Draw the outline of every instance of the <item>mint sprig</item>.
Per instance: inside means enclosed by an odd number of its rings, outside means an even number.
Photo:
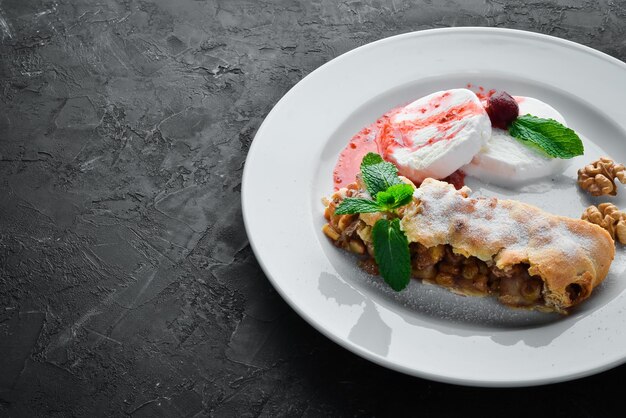
[[[339,215],[361,213],[367,213],[380,212],[381,208],[378,202],[369,199],[357,198],[345,198],[337,207],[335,210],[335,214]]]
[[[398,176],[396,167],[392,164],[384,161],[380,155],[373,153],[368,153],[363,159],[361,165],[361,176],[372,199],[354,198],[344,198],[334,211],[337,215],[360,213],[386,212],[394,215],[397,209],[411,202],[414,189],[412,185],[404,183]],[[395,218],[390,220],[382,218],[378,220],[374,225],[372,232],[375,260],[379,268],[380,275],[394,290],[399,291],[405,288],[409,283],[411,270],[409,246],[407,237],[401,229],[399,219]]]
[[[399,219],[390,220],[381,219],[376,222],[372,230],[372,236],[375,253],[375,260],[378,265],[380,274],[388,285],[396,291],[401,291],[407,286],[410,280],[411,269],[410,258],[410,254],[407,237],[400,227]]]
[[[535,148],[549,157],[567,159],[584,154],[584,147],[580,138],[573,130],[565,126],[553,119],[544,119],[528,114],[517,117],[508,128],[509,134],[525,145]]]
[[[414,189],[410,184],[403,183],[390,186],[386,191],[381,191],[376,194],[376,200],[365,199],[361,198],[346,198],[336,207],[335,214],[339,215],[359,213],[390,212],[398,208],[407,204],[412,200],[412,196]]]

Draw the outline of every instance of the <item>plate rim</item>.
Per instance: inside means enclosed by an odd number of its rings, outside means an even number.
[[[319,66],[287,91],[276,103],[265,117],[254,137],[246,157],[242,175],[241,202],[244,227],[254,255],[262,270],[274,288],[295,312],[318,331],[334,342],[365,359],[387,368],[406,374],[435,381],[459,385],[481,387],[524,387],[551,384],[585,377],[611,369],[626,362],[626,353],[620,358],[585,370],[546,376],[525,380],[492,380],[459,378],[415,369],[411,369],[380,356],[376,355],[354,342],[334,333],[308,313],[290,297],[280,285],[278,280],[272,275],[266,262],[259,256],[260,252],[256,240],[251,233],[250,207],[248,203],[250,170],[249,159],[259,146],[256,138],[261,136],[265,128],[286,98],[297,93],[306,79],[322,71],[330,65],[336,65],[347,57],[367,49],[374,48],[386,43],[390,43],[406,38],[428,36],[434,34],[488,33],[498,33],[529,38],[534,40],[551,42],[581,52],[587,53],[619,67],[626,72],[626,63],[606,53],[576,42],[550,35],[519,29],[464,26],[439,28],[406,32],[377,40],[360,46],[344,53]]]

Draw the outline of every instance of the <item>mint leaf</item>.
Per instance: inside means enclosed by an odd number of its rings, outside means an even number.
[[[375,164],[384,162],[383,158],[378,154],[371,152],[370,152],[364,156],[362,160],[361,167]]]
[[[412,185],[403,183],[391,186],[385,191],[379,192],[376,196],[376,200],[383,211],[389,211],[407,204],[411,201],[414,190]]]
[[[380,191],[376,196],[376,200],[381,207],[389,208],[393,207],[395,203],[395,199],[394,195],[386,191]]]
[[[407,237],[400,228],[400,224],[398,219],[394,219],[390,221],[385,219],[380,219],[375,224],[372,230],[372,234],[375,256],[375,260],[379,268],[380,274],[388,285],[396,291],[401,291],[409,284],[411,271],[410,255]]]
[[[390,193],[394,196],[395,202],[395,208],[403,206],[411,202],[414,191],[414,187],[409,184],[404,183],[392,186],[385,192]]]
[[[522,143],[538,150],[551,157],[566,159],[572,158],[579,155],[583,155],[584,149],[582,142],[576,133],[571,129],[552,119],[544,119],[528,114],[519,117],[513,121],[508,130],[510,135],[514,137]]]
[[[340,215],[346,214],[365,213],[380,212],[382,210],[378,203],[374,201],[368,199],[356,198],[345,198],[337,207],[335,210],[335,214]]]
[[[397,168],[391,163],[383,161],[382,157],[380,155],[373,153],[368,153],[363,159],[360,167],[363,181],[365,182],[368,191],[373,198],[380,192],[386,190],[391,186],[398,184],[403,184],[397,175]]]

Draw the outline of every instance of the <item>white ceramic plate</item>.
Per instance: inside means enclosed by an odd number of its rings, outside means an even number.
[[[334,341],[369,360],[402,372],[439,381],[482,386],[523,386],[561,381],[588,375],[622,363],[626,357],[626,256],[623,248],[619,249],[608,278],[584,304],[567,317],[508,309],[489,298],[460,297],[439,288],[414,281],[406,290],[397,294],[357,268],[356,259],[332,246],[320,230],[324,222],[320,197],[332,194],[332,170],[338,155],[352,135],[391,108],[438,90],[461,87],[468,83],[506,90],[511,94],[535,97],[552,105],[564,115],[570,126],[585,137],[586,155],[575,160],[565,174],[513,191],[467,181],[475,194],[505,196],[535,204],[554,213],[578,217],[591,201],[575,187],[575,170],[603,153],[626,162],[626,64],[597,51],[565,40],[522,31],[481,28],[456,28],[422,31],[388,38],[353,50],[320,67],[292,88],[270,112],[256,135],[248,155],[243,176],[242,199],[245,224],[252,247],[264,271],[281,295],[302,317]],[[626,208],[626,187],[622,187],[621,196],[613,201]]]

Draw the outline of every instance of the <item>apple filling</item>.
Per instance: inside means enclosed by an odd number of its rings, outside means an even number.
[[[531,307],[543,305],[543,281],[538,277],[528,274],[528,265],[518,264],[504,270],[472,256],[468,257],[455,253],[450,245],[443,245],[427,248],[418,243],[411,243],[410,246],[413,276],[429,283],[434,283],[452,290],[457,293],[479,296],[483,296],[491,294],[497,295],[500,301],[504,304],[515,307]]]

